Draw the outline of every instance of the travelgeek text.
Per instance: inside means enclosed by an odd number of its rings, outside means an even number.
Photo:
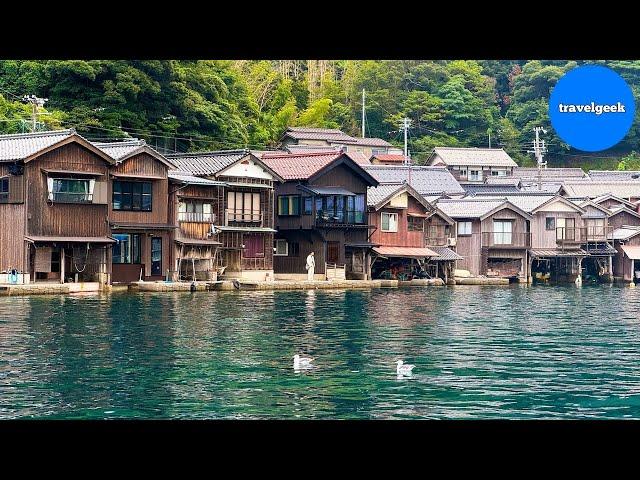
[[[593,113],[600,116],[603,113],[625,113],[626,111],[625,105],[620,102],[610,105],[606,105],[596,104],[594,101],[589,104],[580,105],[572,104],[564,104],[560,103],[558,106],[560,113]]]

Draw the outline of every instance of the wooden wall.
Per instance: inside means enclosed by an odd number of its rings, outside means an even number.
[[[479,219],[470,219],[472,222],[472,235],[457,235],[457,242],[456,251],[463,259],[457,261],[457,268],[470,271],[472,275],[480,275],[481,255],[481,223]],[[455,219],[459,222],[465,219]]]
[[[379,243],[384,246],[412,247],[416,247],[420,248],[425,246],[425,231],[408,231],[408,213],[424,214],[428,212],[423,205],[410,195],[408,195],[408,208],[404,209],[383,207],[381,210],[369,212],[369,224],[376,227],[372,234],[371,241],[375,243]],[[398,214],[398,232],[383,232],[381,226],[381,220],[382,212]]]
[[[20,270],[24,269],[24,244],[25,222],[25,205],[22,203],[0,203],[0,272],[4,272],[12,268],[16,268]],[[8,164],[0,163],[0,178],[9,175],[9,168]],[[10,197],[12,194],[11,186],[16,183],[15,179],[10,186]],[[21,176],[12,178],[19,178],[21,184],[23,184]]]
[[[634,273],[632,269],[633,261],[626,256],[619,242],[615,242],[614,246],[617,251],[616,255],[613,258],[613,273],[615,277],[621,278],[627,281],[631,281],[633,279]],[[624,245],[636,246],[640,246],[640,236],[636,236],[628,240]]]
[[[628,225],[635,226],[640,225],[640,218],[623,211],[615,215],[609,217],[609,225],[613,227],[614,230],[623,226],[624,225]]]
[[[570,212],[539,211],[533,215],[531,223],[532,240],[531,241],[531,248],[554,249],[557,247],[557,240],[555,227],[553,230],[546,230],[546,217],[563,218],[571,218],[575,219],[575,226],[578,228],[583,226],[583,220],[579,212],[568,213]],[[576,239],[578,236],[576,233]]]
[[[171,223],[168,214],[168,204],[167,200],[168,194],[167,166],[147,153],[140,153],[111,168],[111,173],[117,174],[136,175],[136,178],[120,177],[114,176],[109,183],[108,196],[110,221],[115,222],[144,224],[149,223],[162,224]],[[152,181],[152,211],[148,212],[142,211],[127,211],[113,210],[112,203],[113,180],[131,181]],[[149,176],[154,177],[162,177],[162,180],[154,179],[144,179]]]
[[[105,175],[97,180],[106,181],[108,172],[107,163],[101,158],[78,144],[71,143],[46,153],[25,165],[25,193],[28,211],[26,233],[30,235],[55,236],[107,236],[110,232],[108,221],[108,204],[67,204],[57,203],[50,205],[47,201],[47,175],[40,169],[85,171],[90,172],[101,172]]]

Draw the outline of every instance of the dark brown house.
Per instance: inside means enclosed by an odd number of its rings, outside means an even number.
[[[116,160],[116,164],[110,168],[109,196],[109,220],[112,236],[116,241],[112,250],[112,283],[131,282],[139,280],[160,280],[166,277],[170,267],[171,241],[172,231],[175,227],[168,211],[168,169],[174,167],[165,157],[150,147],[142,139],[109,143],[93,143],[101,150]]]
[[[111,269],[110,248],[114,240],[110,237],[108,197],[108,180],[109,170],[116,160],[71,130],[54,131],[0,136],[0,225],[0,272],[6,272],[15,269],[20,273],[18,282],[40,281],[67,282],[93,282],[97,285],[108,283]]]
[[[367,215],[367,187],[379,185],[376,180],[346,154],[339,152],[319,152],[294,154],[267,153],[262,156],[262,161],[286,181],[276,187],[276,201],[275,224],[278,231],[275,238],[274,269],[280,278],[302,278],[305,274],[306,258],[310,252],[314,251],[317,280],[326,278],[328,264],[332,273],[342,270],[347,278],[370,278],[371,249],[373,245],[369,239],[370,228]]]
[[[283,179],[249,150],[235,150],[168,155],[167,157],[176,167],[176,173],[203,178],[224,183],[223,197],[210,206],[218,209],[215,224],[217,234],[212,239],[221,242],[216,259],[219,269],[224,268],[224,278],[242,278],[252,280],[265,280],[273,277],[273,237],[275,232],[273,223],[274,201],[274,185]],[[180,209],[180,195],[175,195],[171,201],[175,203],[172,208]],[[183,202],[184,213],[190,213],[189,202]],[[181,232],[185,232],[181,225]]]

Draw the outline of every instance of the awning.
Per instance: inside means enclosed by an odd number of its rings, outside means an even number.
[[[582,249],[568,250],[563,251],[554,249],[530,249],[529,252],[530,256],[534,258],[547,257],[585,257],[590,255]]]
[[[369,248],[381,246],[380,245],[379,243],[364,242],[360,242],[358,243],[345,243],[345,247],[358,248]]]
[[[419,258],[436,257],[439,255],[429,248],[400,247],[391,247],[383,246],[373,248],[373,251],[382,256],[387,257]]]
[[[625,253],[628,258],[634,260],[640,260],[640,246],[621,245],[622,249]]]
[[[460,260],[464,258],[458,254],[454,251],[449,248],[445,247],[436,247],[432,246],[428,247],[439,255],[439,256],[433,259],[435,261],[447,261]]]
[[[170,230],[178,228],[177,226],[169,224],[156,224],[148,223],[150,224],[140,223],[127,223],[111,222],[111,229],[115,229],[124,230],[122,229],[131,230]]]
[[[24,239],[32,243],[100,243],[104,244],[109,243],[116,243],[116,240],[110,237],[73,237],[51,236],[25,236]]]
[[[179,244],[190,246],[213,246],[222,245],[222,243],[214,240],[206,239],[201,239],[185,238],[183,239],[176,239],[175,242]]]
[[[408,212],[407,215],[411,217],[426,218],[430,217],[429,216],[428,214],[425,214]]]
[[[333,187],[317,186],[299,185],[299,188],[305,191],[312,193],[316,195],[338,195],[355,196],[356,194],[352,192],[341,187]]]
[[[222,231],[227,231],[250,232],[256,232],[273,233],[277,233],[277,230],[271,228],[265,227],[254,227],[246,226],[248,227],[225,226],[219,226],[218,229]]]
[[[167,178],[162,176],[152,175],[130,174],[121,173],[115,172],[111,172],[111,176],[113,177],[122,178],[134,178],[144,180],[163,180]]]

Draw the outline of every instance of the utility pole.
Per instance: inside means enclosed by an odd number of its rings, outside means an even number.
[[[491,148],[491,133],[492,132],[488,131],[488,138],[489,148]]]
[[[362,138],[365,138],[365,90],[363,87],[362,94]]]
[[[541,127],[534,127],[535,139],[533,143],[533,150],[528,150],[528,153],[534,153],[537,161],[538,173],[538,189],[541,190],[542,173],[541,172],[543,168],[546,168],[547,164],[543,159],[543,156],[546,152],[546,148],[545,141],[540,139],[540,132],[545,134],[547,133],[545,129]]]
[[[36,96],[32,94],[33,95],[27,95],[23,96],[22,100],[26,103],[30,103],[32,107],[32,131],[35,132],[37,127],[37,123],[38,107],[43,107],[48,100],[47,98],[41,98]]]
[[[406,117],[402,121],[400,128],[404,130],[404,164],[408,166],[408,183],[411,184],[411,164],[409,156],[408,147],[408,130],[412,121]]]

